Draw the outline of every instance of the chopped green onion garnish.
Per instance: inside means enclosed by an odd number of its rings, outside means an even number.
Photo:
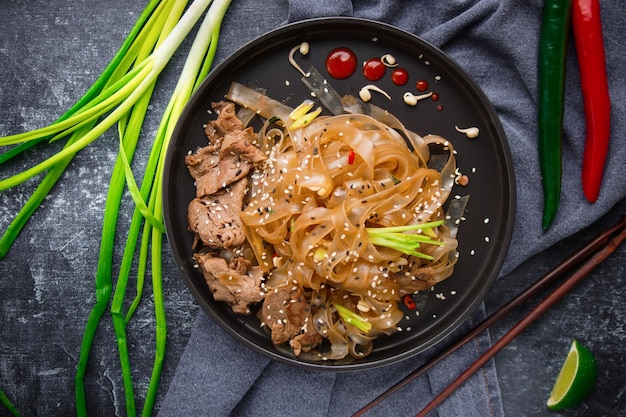
[[[289,128],[294,130],[297,129],[302,128],[306,126],[312,122],[322,111],[322,107],[318,107],[317,109],[309,113],[307,113],[301,116],[290,125]]]
[[[314,104],[315,103],[311,100],[306,99],[308,100],[305,100],[299,105],[289,114],[289,118],[294,121],[298,119],[306,114],[313,108]]]
[[[365,318],[349,309],[338,304],[334,304],[334,305],[343,321],[352,325],[356,327],[363,332],[367,333],[371,330],[372,326],[370,322]]]
[[[387,247],[398,251],[408,255],[417,257],[428,260],[433,260],[432,256],[423,253],[416,250],[423,244],[439,245],[440,246],[446,243],[434,239],[435,235],[433,228],[443,225],[443,220],[415,225],[375,228],[366,228],[370,242],[375,245]],[[417,231],[424,234],[408,233],[403,232]]]
[[[327,252],[324,248],[320,247],[319,247],[314,251],[313,257],[316,262],[322,261],[325,257],[327,253]]]

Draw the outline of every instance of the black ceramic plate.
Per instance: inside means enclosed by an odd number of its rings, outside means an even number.
[[[510,242],[514,217],[515,185],[510,154],[501,125],[494,110],[484,94],[461,67],[439,50],[415,36],[384,24],[352,18],[330,18],[305,21],[281,27],[251,42],[215,68],[193,97],[181,116],[168,151],[164,177],[164,212],[168,238],[185,283],[206,313],[234,337],[254,350],[280,361],[304,367],[334,371],[364,369],[391,363],[418,353],[433,345],[454,330],[479,305],[499,271]],[[372,353],[359,361],[323,362],[306,362],[293,356],[288,347],[275,347],[255,316],[236,315],[224,304],[213,300],[202,276],[194,266],[192,246],[193,237],[187,228],[187,205],[194,198],[195,187],[183,160],[188,152],[206,144],[203,128],[211,101],[221,101],[232,81],[265,88],[269,96],[294,107],[311,94],[301,81],[301,74],[288,63],[289,50],[305,40],[311,45],[307,56],[296,55],[296,59],[305,70],[312,64],[325,76],[338,93],[358,95],[360,88],[369,83],[359,70],[346,80],[333,80],[324,69],[327,53],[337,47],[349,47],[360,62],[390,53],[409,74],[409,82],[400,88],[392,83],[389,68],[383,79],[374,83],[392,96],[392,102],[374,92],[372,103],[388,109],[410,129],[421,135],[432,133],[447,137],[458,152],[457,161],[460,171],[468,175],[469,183],[466,187],[454,186],[453,195],[471,195],[458,236],[460,258],[453,275],[435,287],[418,315],[410,310],[400,324],[404,331],[378,338]],[[417,80],[427,80],[430,89],[440,97],[437,101],[426,99],[413,108],[403,103],[402,96],[406,90],[417,94]],[[477,138],[471,139],[455,130],[455,126],[476,127],[481,131]]]

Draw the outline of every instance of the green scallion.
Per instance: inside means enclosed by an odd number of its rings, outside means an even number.
[[[339,314],[339,315],[344,322],[352,325],[356,327],[363,332],[367,333],[372,329],[372,324],[364,317],[354,312],[349,309],[338,304],[334,304],[334,306]]]
[[[144,280],[149,268],[152,281],[156,340],[154,364],[141,415],[151,415],[163,365],[167,332],[162,286],[163,215],[162,210],[162,178],[165,155],[174,127],[188,100],[209,72],[215,55],[222,21],[232,0],[194,0],[190,5],[180,0],[150,0],[117,54],[88,92],[60,118],[44,128],[0,138],[0,146],[16,145],[0,155],[0,164],[35,146],[67,138],[63,149],[38,164],[11,177],[0,180],[0,191],[14,187],[43,172],[47,173],[31,198],[23,207],[0,240],[0,258],[7,253],[23,226],[62,175],[76,153],[88,145],[116,123],[118,128],[119,148],[107,195],[95,284],[96,300],[86,323],[75,380],[77,416],[87,416],[84,379],[92,344],[100,321],[109,306],[117,340],[128,416],[137,415],[126,334],[126,328],[141,300]],[[140,186],[135,181],[131,164],[140,136],[141,130],[158,77],[183,41],[206,11],[205,16],[189,52],[177,85],[161,120]],[[135,204],[115,289],[112,270],[114,241],[123,194],[126,188]],[[140,233],[141,239],[137,261],[136,294],[127,312],[122,311]],[[12,404],[0,390],[0,401],[13,413]]]
[[[0,404],[2,404],[9,412],[13,417],[20,417],[20,415],[18,411],[10,400],[2,390],[0,390]]]
[[[434,239],[435,235],[433,229],[443,224],[443,220],[414,225],[374,228],[366,228],[370,242],[375,245],[387,247],[398,251],[407,255],[413,256],[428,260],[433,260],[432,256],[426,254],[416,250],[424,244],[437,245],[441,246],[445,244],[444,242]],[[407,232],[418,232],[416,233],[405,233]]]

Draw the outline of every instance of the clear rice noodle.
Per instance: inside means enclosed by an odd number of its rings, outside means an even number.
[[[399,305],[402,296],[424,290],[451,275],[457,259],[457,242],[446,223],[404,232],[427,235],[438,244],[422,244],[419,248],[420,256],[408,255],[390,247],[372,243],[369,231],[382,228],[423,224],[446,219],[442,206],[451,192],[456,167],[451,145],[442,137],[430,135],[423,138],[404,128],[399,121],[385,111],[377,109],[372,116],[351,113],[317,118],[305,127],[293,131],[288,128],[293,122],[284,110],[264,110],[268,98],[263,96],[262,104],[254,93],[249,101],[235,93],[230,98],[268,119],[258,133],[258,145],[270,157],[252,173],[242,216],[248,243],[257,262],[265,270],[267,291],[284,286],[300,286],[310,304],[316,328],[329,343],[323,359],[340,359],[349,355],[358,358],[369,355],[377,335],[394,333],[404,315]],[[343,306],[369,325],[366,331],[338,313],[336,305]],[[428,167],[436,158],[430,158],[434,149],[442,158],[436,169]]]

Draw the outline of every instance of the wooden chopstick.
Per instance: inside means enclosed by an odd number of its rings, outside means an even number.
[[[457,341],[426,362],[421,366],[352,415],[352,417],[361,416],[410,382],[418,377],[494,324],[511,311],[532,297],[547,286],[562,277],[594,253],[598,251],[559,288],[533,310],[517,325],[487,351],[467,370],[462,374],[445,390],[428,405],[418,416],[424,416],[438,405],[475,372],[538,317],[546,311],[561,297],[591,272],[591,270],[609,256],[626,237],[626,215],[615,225],[606,229],[589,242],[528,287],[518,295],[497,310]],[[497,344],[498,348],[494,349]]]
[[[623,228],[621,231],[579,268],[574,271],[570,277],[554,291],[550,294],[532,310],[517,324],[482,355],[465,371],[415,416],[417,417],[424,417],[451,394],[455,390],[498,352],[551,307],[561,298],[585,278],[592,270],[609,256],[626,238],[626,228]]]

